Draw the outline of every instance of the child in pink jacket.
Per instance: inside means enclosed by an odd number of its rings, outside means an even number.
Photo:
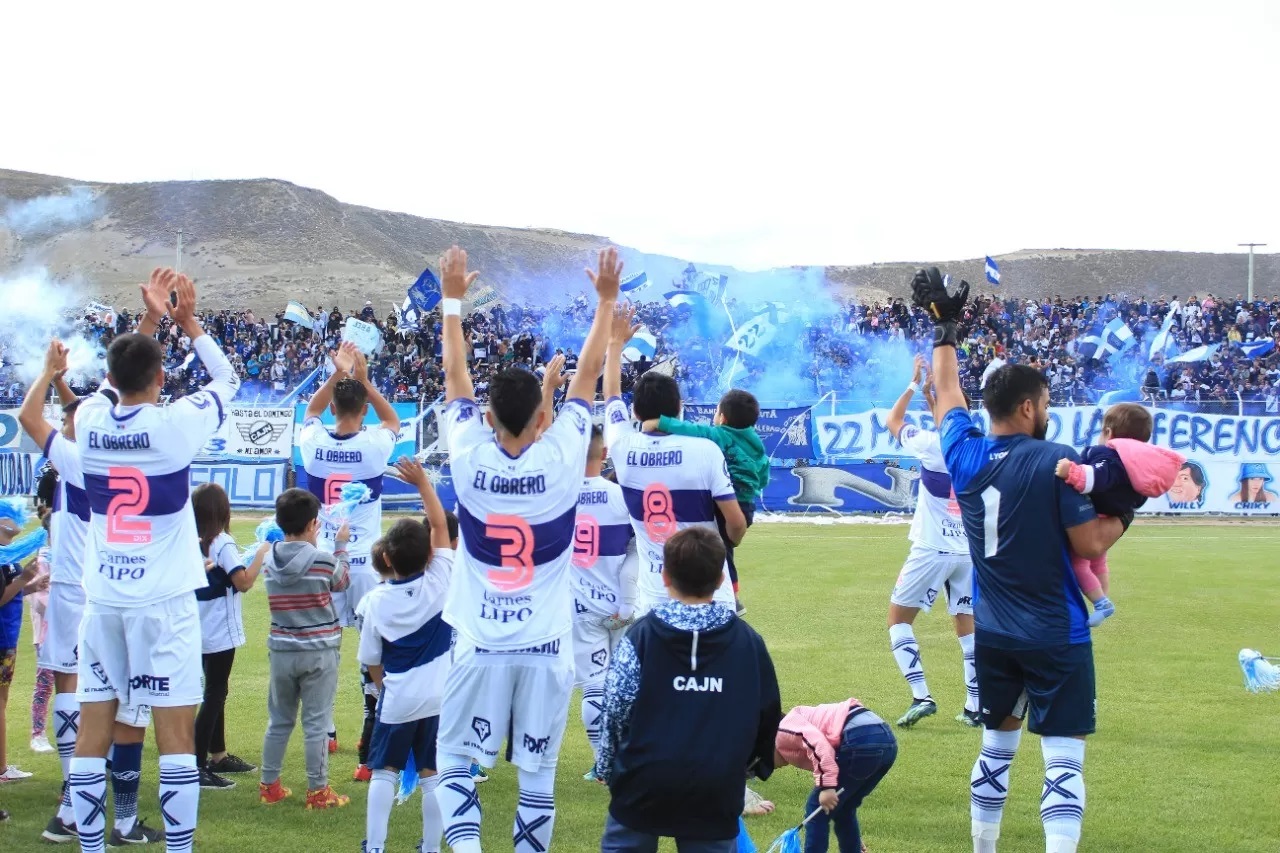
[[[897,756],[897,744],[890,726],[855,699],[851,698],[838,703],[795,707],[781,721],[775,743],[775,768],[790,765],[811,771],[816,782],[805,808],[805,817],[817,810],[823,810],[807,825],[803,853],[826,853],[833,827],[840,853],[865,853],[856,811],[866,797],[889,771]]]
[[[1090,495],[1099,515],[1128,516],[1148,499],[1163,494],[1170,489],[1185,458],[1174,451],[1148,444],[1153,430],[1152,416],[1147,409],[1135,403],[1120,403],[1108,409],[1103,421],[1102,444],[1088,448],[1082,453],[1083,464],[1061,459],[1055,473],[1078,491]],[[1096,626],[1115,613],[1115,607],[1108,597],[1109,576],[1106,554],[1093,560],[1072,555],[1072,564],[1080,589],[1095,607],[1088,621],[1090,626]]]

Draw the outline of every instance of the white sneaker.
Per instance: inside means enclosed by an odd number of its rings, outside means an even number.
[[[30,748],[33,752],[40,753],[49,753],[55,750],[54,746],[50,744],[45,734],[31,738]]]
[[[29,772],[23,771],[15,765],[9,764],[4,773],[0,774],[0,782],[9,782],[27,778],[31,778],[33,774]]]

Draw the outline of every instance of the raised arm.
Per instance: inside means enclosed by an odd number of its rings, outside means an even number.
[[[928,311],[935,323],[933,359],[934,384],[937,403],[936,415],[939,421],[955,408],[965,408],[964,396],[961,387],[956,349],[959,335],[959,321],[969,294],[969,284],[964,280],[955,285],[949,276],[943,276],[935,266],[917,271],[912,281],[914,303]]]
[[[633,325],[636,312],[635,306],[628,303],[616,306],[612,313],[604,378],[604,394],[607,399],[621,396],[621,371],[622,351],[626,344],[639,329],[639,325]]]
[[[154,336],[162,319],[170,311],[172,287],[176,274],[170,269],[157,268],[152,272],[149,282],[139,285],[146,310],[144,316],[140,319],[137,333],[148,336]]]
[[[596,383],[601,371],[607,350],[611,347],[610,329],[619,292],[620,276],[624,265],[618,259],[616,249],[611,247],[599,252],[597,272],[585,271],[596,289],[598,301],[592,324],[579,357],[578,367],[567,391],[567,399],[576,399],[590,402],[594,400]]]
[[[29,387],[18,417],[23,429],[39,447],[47,450],[49,439],[55,430],[44,417],[43,411],[50,384],[58,374],[66,369],[68,350],[56,339],[50,342],[45,358],[44,367],[38,379]]]
[[[444,507],[420,462],[409,455],[397,460],[394,466],[402,480],[416,487],[423,502],[424,510],[429,525],[432,549],[451,549],[451,543]]]
[[[456,399],[475,399],[474,388],[467,364],[468,349],[462,327],[461,302],[470,286],[478,276],[478,272],[467,272],[467,252],[454,244],[440,259],[442,299],[442,321],[443,331],[442,346],[445,377],[445,402],[449,403]]]
[[[370,380],[368,372],[368,362],[366,356],[357,349],[353,351],[353,377],[365,387],[369,401],[379,419],[381,426],[394,434],[398,435],[400,427],[400,419],[394,408],[385,398],[379,390]]]
[[[887,425],[892,435],[898,438],[905,423],[905,416],[909,405],[915,394],[921,391],[924,386],[927,370],[923,357],[916,354],[914,361],[912,381],[896,401],[887,418]]]
[[[562,354],[557,354],[547,365],[542,384],[542,408],[546,415],[542,425],[544,431],[550,427],[554,419],[554,413],[555,391],[564,384],[563,370],[566,357]]]
[[[196,292],[193,282],[186,276],[178,273],[174,287],[177,302],[170,308],[170,314],[183,331],[192,340],[194,349],[210,375],[210,381],[200,390],[212,393],[222,402],[229,403],[239,388],[240,383],[235,371],[219,345],[211,336],[206,335],[195,313],[196,303]]]
[[[328,355],[334,366],[334,371],[321,386],[309,402],[305,411],[304,420],[320,417],[331,404],[336,384],[349,376],[354,366],[357,347],[352,343],[346,341]]]

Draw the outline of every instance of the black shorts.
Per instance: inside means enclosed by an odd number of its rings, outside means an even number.
[[[412,753],[416,770],[437,770],[436,758],[439,715],[403,723],[387,724],[379,720],[375,724],[369,749],[368,766],[375,771],[390,768],[401,770],[406,769],[408,756]]]
[[[975,643],[975,664],[979,697],[986,727],[997,730],[1009,716],[1027,719],[1030,732],[1043,736],[1070,737],[1093,734],[1096,729],[1096,684],[1091,642],[1087,643],[1029,650],[1011,650]]]

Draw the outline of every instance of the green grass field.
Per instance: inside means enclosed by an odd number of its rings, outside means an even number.
[[[1274,810],[1280,783],[1280,696],[1252,696],[1243,690],[1235,653],[1245,645],[1275,652],[1280,609],[1275,596],[1274,525],[1138,524],[1112,554],[1113,592],[1119,613],[1095,634],[1099,684],[1099,734],[1090,741],[1086,764],[1088,799],[1082,851],[1275,851],[1280,848],[1280,819]],[[908,547],[902,525],[761,525],[752,529],[742,558],[748,619],[768,641],[782,684],[784,707],[857,697],[886,718],[897,719],[910,697],[889,653],[885,620],[887,597]],[[960,655],[946,612],[935,612],[916,621],[927,673],[941,713],[900,736],[899,761],[859,813],[872,853],[969,850],[968,779],[980,735],[951,719],[963,704]],[[284,777],[296,797],[270,809],[257,804],[255,776],[241,777],[235,791],[203,792],[197,849],[211,853],[358,851],[364,834],[364,786],[350,781],[361,714],[353,635],[347,636],[338,708],[342,750],[329,764],[334,787],[353,796],[349,808],[325,813],[304,812],[301,728],[296,730]],[[14,815],[0,830],[0,851],[35,850],[58,793],[57,755],[34,756],[27,748],[33,653],[25,634],[8,713],[9,760],[37,773],[31,780],[0,786],[0,805]],[[229,749],[256,764],[267,714],[266,610],[263,593],[254,589],[243,603],[250,642],[238,654],[229,704]],[[605,788],[580,781],[591,760],[574,704],[560,767],[555,850],[596,850],[608,800]],[[1037,737],[1027,736],[1016,764],[1000,849],[1012,852],[1044,849],[1037,804],[1043,770]],[[787,767],[757,789],[780,805],[777,815],[748,822],[755,841],[762,847],[799,818],[812,777]],[[509,850],[515,794],[514,769],[501,763],[481,790],[486,850]],[[389,850],[410,851],[420,835],[417,801],[393,811]],[[141,814],[157,822],[155,757],[149,741],[141,797]],[[240,542],[251,540],[253,523],[235,524]]]

